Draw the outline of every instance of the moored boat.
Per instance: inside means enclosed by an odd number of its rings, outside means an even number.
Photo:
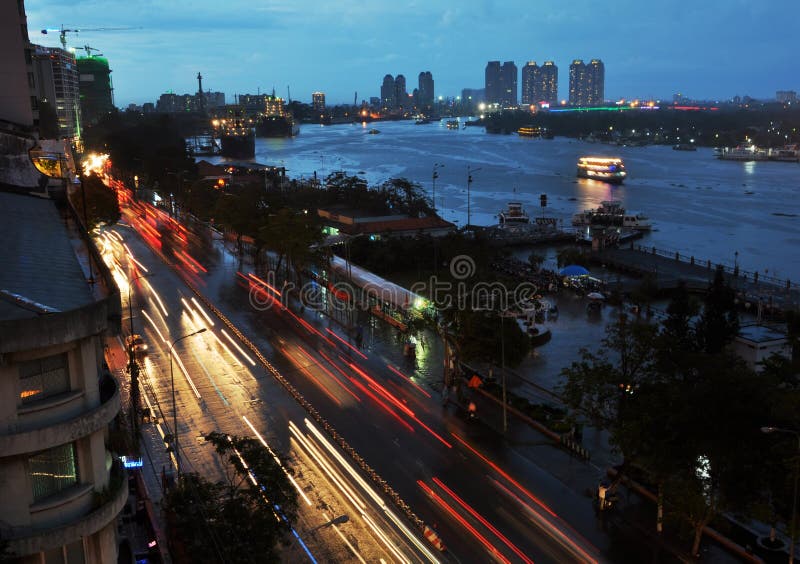
[[[788,162],[800,162],[800,147],[796,143],[791,145],[787,145],[782,148],[769,149],[769,160]]]
[[[498,215],[499,223],[500,226],[509,225],[530,224],[530,218],[527,212],[525,211],[521,202],[508,202],[506,210],[501,211]]]
[[[523,137],[539,137],[541,134],[541,129],[538,127],[520,127],[517,131],[518,136]]]
[[[448,129],[457,130],[459,129],[459,121],[457,120],[449,120],[445,123]]]
[[[615,184],[621,184],[627,176],[624,164],[621,158],[615,157],[605,157],[587,156],[585,157],[580,157],[577,166],[577,176],[579,177],[597,180]]]
[[[590,209],[574,214],[572,220],[572,225],[578,227],[609,226],[640,231],[648,231],[652,229],[652,223],[648,217],[639,212],[629,211],[622,207],[621,202],[611,201],[603,201],[599,207],[595,209]]]
[[[678,143],[673,146],[673,150],[682,151],[696,151],[697,147],[692,143]]]
[[[718,154],[718,158],[722,160],[741,161],[767,161],[769,156],[766,150],[757,148],[756,146],[751,144],[752,145],[742,145],[732,148],[725,148]]]

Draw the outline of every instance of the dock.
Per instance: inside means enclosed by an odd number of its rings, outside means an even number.
[[[640,245],[631,244],[622,248],[605,248],[587,253],[588,260],[595,264],[601,264],[609,268],[642,277],[651,276],[660,289],[674,289],[680,281],[684,281],[690,291],[705,292],[713,280],[717,269],[722,267],[726,281],[737,292],[737,296],[745,306],[764,307],[768,309],[784,311],[800,307],[800,285],[795,281],[775,278],[758,272],[744,270],[737,264],[732,265],[713,262],[709,260],[699,260],[693,256]]]
[[[490,245],[499,246],[530,245],[575,242],[577,234],[574,229],[566,229],[557,225],[555,221],[545,223],[538,218],[535,223],[523,224],[512,224],[484,227],[476,231],[476,237],[488,241]]]

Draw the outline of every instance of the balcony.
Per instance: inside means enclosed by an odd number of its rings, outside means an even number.
[[[127,501],[128,495],[127,475],[121,465],[116,464],[112,469],[109,491],[95,495],[100,505],[82,517],[75,518],[66,524],[49,527],[0,527],[0,537],[9,542],[9,549],[14,555],[23,556],[33,554],[44,551],[64,545],[83,537],[88,537],[96,533],[115,520]]]
[[[49,421],[47,425],[30,429],[25,429],[0,435],[0,451],[3,457],[7,457],[44,450],[59,445],[69,443],[86,436],[106,427],[114,418],[120,410],[120,397],[118,384],[115,380],[115,390],[113,395],[107,400],[89,411],[85,411],[61,421]],[[52,401],[60,401],[58,397]]]

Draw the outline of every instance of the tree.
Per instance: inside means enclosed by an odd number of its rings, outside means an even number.
[[[739,331],[739,323],[735,300],[735,292],[725,281],[722,267],[718,267],[705,299],[703,311],[696,327],[698,340],[701,347],[706,353],[713,354],[720,352],[726,345],[730,343]]]
[[[84,205],[84,197],[85,195],[86,220],[88,224],[87,228],[91,230],[100,223],[114,224],[118,221],[121,214],[116,193],[113,189],[107,187],[98,176],[93,173],[87,177],[81,177],[82,187],[74,190],[71,196],[73,206],[83,221]]]
[[[55,109],[49,102],[43,101],[39,101],[39,128],[40,138],[45,139],[57,139],[60,137],[60,133],[57,114]]]
[[[501,324],[501,318],[496,312],[465,309],[456,311],[456,332],[455,341],[461,358],[465,361],[485,362],[498,366],[504,362],[506,366],[513,367],[519,365],[528,354],[531,348],[530,339],[520,328],[515,319],[504,319]]]
[[[280,561],[277,546],[286,539],[296,514],[297,504],[296,494],[284,468],[259,442],[253,439],[211,433],[205,437],[218,454],[225,470],[225,481],[213,483],[196,474],[183,474],[176,486],[165,495],[164,505],[174,551],[185,561],[204,563],[220,562],[241,563],[264,563]]]

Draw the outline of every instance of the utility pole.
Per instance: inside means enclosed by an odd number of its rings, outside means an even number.
[[[469,229],[471,222],[471,184],[473,180],[472,173],[476,172],[481,170],[481,168],[471,168],[468,164],[467,169],[467,203],[468,207],[467,212],[467,223],[466,228]]]
[[[179,448],[177,422],[177,408],[175,392],[173,365],[172,359],[174,346],[180,341],[198,334],[205,332],[208,328],[205,327],[183,336],[173,341],[169,348],[170,372],[170,380],[172,392],[173,412],[172,446],[175,457],[178,477],[181,475],[181,466]]]

